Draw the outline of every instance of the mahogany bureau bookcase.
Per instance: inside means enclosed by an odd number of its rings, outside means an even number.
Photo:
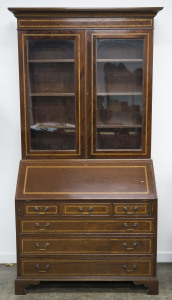
[[[19,51],[22,159],[20,163],[16,193],[17,268],[16,294],[26,294],[25,288],[32,284],[37,284],[41,281],[130,281],[137,285],[143,285],[148,288],[148,294],[158,294],[158,280],[156,276],[157,228],[157,198],[151,153],[152,66],[153,56],[153,37],[154,17],[162,8],[148,8],[109,9],[72,9],[50,8],[9,8],[17,18]]]

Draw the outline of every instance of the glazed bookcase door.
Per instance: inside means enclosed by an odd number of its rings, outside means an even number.
[[[23,132],[23,156],[27,158],[46,158],[50,157],[61,158],[76,158],[82,156],[81,135],[82,130],[81,125],[82,121],[81,108],[81,87],[80,76],[81,52],[82,32],[66,32],[47,33],[23,33],[21,37],[23,60],[21,63],[22,67],[24,88],[21,92],[24,99],[23,111],[21,113]]]
[[[100,158],[116,157],[120,158],[129,157],[127,158],[149,157],[150,153],[150,138],[148,134],[150,131],[151,97],[149,93],[151,86],[151,67],[149,61],[149,57],[151,53],[151,40],[148,32],[135,32],[131,33],[121,32],[95,32],[90,34],[89,40],[90,40],[89,50],[91,54],[91,58],[89,67],[91,72],[90,92],[89,97],[91,103],[89,112],[91,128],[90,129],[90,156]]]

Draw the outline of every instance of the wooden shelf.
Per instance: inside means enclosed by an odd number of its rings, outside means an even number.
[[[44,123],[42,124],[38,124],[37,122],[37,124],[30,126],[30,129],[38,131],[50,131],[51,133],[52,129],[54,131],[60,129],[64,129],[68,131],[68,132],[72,132],[75,131],[75,125],[65,124],[67,125],[48,124]]]
[[[143,62],[143,59],[97,59],[97,62]]]
[[[68,131],[66,132],[71,132],[75,131],[75,128],[70,127],[66,126],[61,126],[57,127],[53,127],[43,128],[44,127],[34,128],[30,127],[30,129],[38,131],[50,131],[50,133],[53,128],[54,131],[60,129],[64,129]]]
[[[111,92],[109,93],[97,93],[97,96],[124,96],[122,95],[129,96],[134,96],[138,95],[141,96],[142,94],[142,92]]]
[[[41,96],[39,97],[52,96],[54,97],[55,96],[70,97],[68,96],[72,97],[70,96],[74,97],[75,95],[75,93],[31,93],[30,96],[34,97]]]
[[[98,130],[99,129],[113,128],[111,129],[116,128],[142,128],[142,125],[141,124],[135,125],[136,124],[132,125],[130,124],[122,125],[124,124],[118,125],[120,124],[116,125],[98,125],[96,126]]]
[[[76,61],[73,59],[31,59],[27,61],[30,63],[59,63],[63,62],[67,63],[71,62],[69,63]]]

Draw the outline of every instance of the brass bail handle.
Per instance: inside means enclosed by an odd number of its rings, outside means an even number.
[[[129,212],[127,207],[123,207],[123,209],[126,213],[127,215],[131,215],[136,214],[134,213],[138,211],[138,207],[137,206],[133,208],[133,212]]]
[[[89,207],[88,210],[89,211],[86,211],[87,207],[83,208],[84,207],[79,207],[78,210],[83,214],[88,214],[93,211],[93,207]]]
[[[40,273],[44,273],[48,272],[48,271],[50,267],[50,266],[48,263],[45,267],[45,270],[40,270],[40,265],[38,264],[35,265],[36,270]]]
[[[130,273],[135,271],[137,267],[137,265],[133,265],[133,269],[127,269],[127,267],[125,263],[123,266],[122,264],[122,266],[125,271],[125,272]]]
[[[49,228],[50,224],[51,223],[47,223],[45,224],[45,228],[40,228],[40,224],[39,223],[35,223],[36,228],[41,231],[47,230]]]
[[[133,228],[128,228],[128,224],[127,223],[123,223],[123,225],[126,229],[126,230],[130,231],[128,230],[132,231],[135,230],[135,229],[138,225],[138,223],[134,223],[133,226]]]
[[[49,249],[48,248],[50,244],[49,243],[45,243],[45,247],[44,245],[45,248],[39,248],[40,246],[38,242],[37,243],[36,241],[35,246],[37,249],[37,250],[41,251],[45,251]]]
[[[34,211],[41,215],[42,215],[46,214],[49,210],[49,207],[43,207],[41,206],[40,208],[36,207],[34,207]],[[41,210],[39,213],[39,208]]]
[[[127,247],[127,242],[126,244],[124,241],[123,246],[126,250],[134,250],[137,246],[138,245],[137,242],[135,242],[133,243],[133,247]]]

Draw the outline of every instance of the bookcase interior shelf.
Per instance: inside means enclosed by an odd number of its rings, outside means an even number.
[[[123,58],[119,59],[115,58],[117,59],[106,58],[108,59],[105,58],[103,59],[97,59],[97,62],[101,63],[102,62],[143,62],[143,59],[121,59]]]
[[[31,59],[27,61],[30,63],[61,63],[59,62],[67,63],[71,63],[69,62],[73,63],[74,61],[74,59]]]
[[[35,97],[35,96],[44,97],[50,96],[51,97],[60,97],[58,96],[65,97],[74,97],[75,95],[75,93],[30,93],[30,96]]]

